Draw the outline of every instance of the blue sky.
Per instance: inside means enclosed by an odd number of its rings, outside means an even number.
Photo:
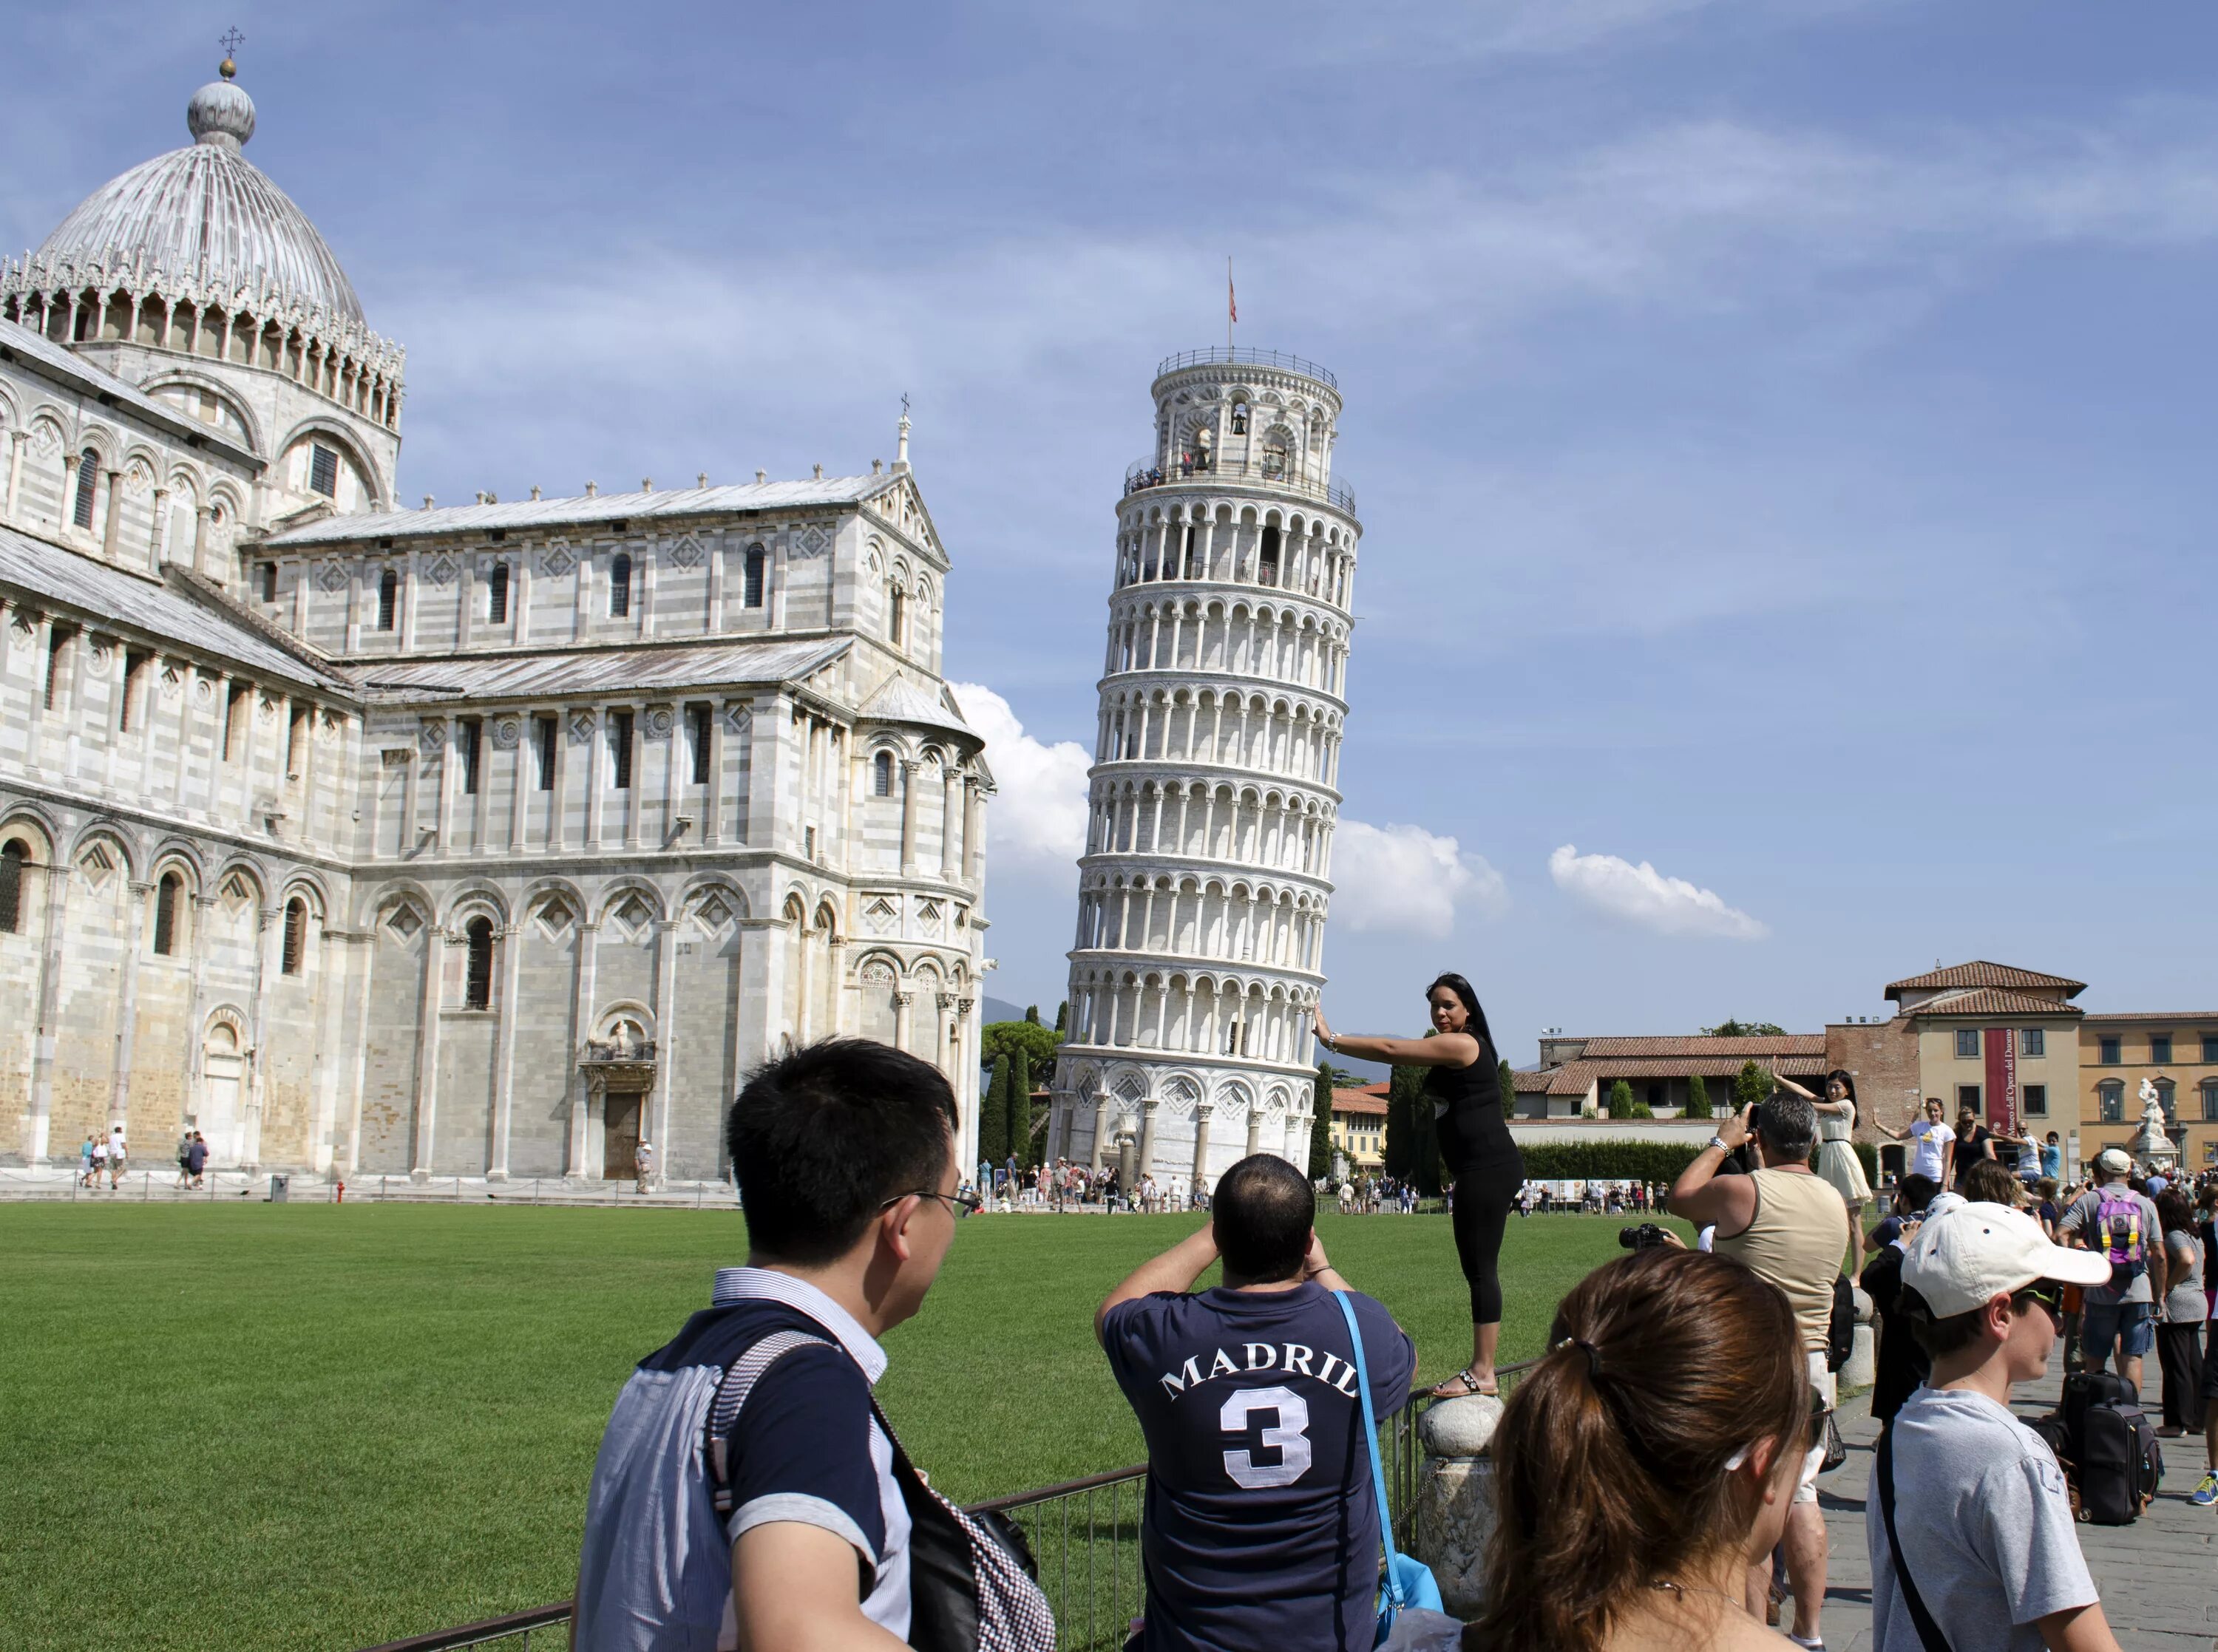
[[[2218,286],[2218,23],[2199,8],[1631,0],[1173,6],[233,5],[224,14],[79,4],[13,19],[0,241],[34,245],[84,192],[183,137],[183,108],[233,21],[261,127],[249,152],[313,216],[351,273],[373,325],[409,347],[403,497],[501,492],[858,470],[890,454],[900,395],[914,399],[918,477],[954,559],[947,665],[996,739],[995,995],[1053,1004],[1075,906],[1067,843],[1093,711],[1120,474],[1149,444],[1148,381],[1162,355],[1222,341],[1224,257],[1237,259],[1242,342],[1327,362],[1348,398],[1337,461],[1365,522],[1327,1008],[1344,1027],[1412,1029],[1433,970],[1471,974],[1512,1059],[1530,1061],[1537,1030],[1672,1032],[1734,1014],[1803,1027],[1880,1009],[1883,983],[1942,960],[1987,956],[2088,979],[2091,1007],[2218,1006],[2212,970],[2210,293]]]

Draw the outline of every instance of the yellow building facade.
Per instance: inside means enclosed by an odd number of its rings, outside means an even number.
[[[2139,1092],[2144,1080],[2152,1083],[2164,1108],[2169,1132],[2180,1145],[2182,1167],[2194,1172],[2218,1165],[2218,1012],[2088,1014],[2081,1020],[2077,1044],[2079,1117],[2083,1160],[2109,1146],[2126,1147],[2139,1129],[2145,1104]]]

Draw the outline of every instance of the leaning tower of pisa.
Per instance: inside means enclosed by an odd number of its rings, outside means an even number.
[[[1047,1152],[1155,1175],[1215,1178],[1244,1154],[1269,1150],[1305,1167],[1312,1109],[1311,1018],[1320,990],[1358,525],[1352,495],[1332,480],[1330,460],[1341,403],[1334,375],[1306,360],[1248,349],[1194,351],[1163,361],[1154,382],[1154,448],[1127,471],[1118,510],[1115,569],[1069,985],[1069,1031],[1058,1061]]]

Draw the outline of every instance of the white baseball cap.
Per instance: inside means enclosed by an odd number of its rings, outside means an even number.
[[[2110,1147],[2099,1153],[2096,1163],[2105,1173],[2114,1176],[2128,1176],[2133,1168],[2132,1160],[2122,1150]]]
[[[1973,1311],[1998,1295],[2009,1295],[2045,1278],[2085,1286],[2109,1284],[2112,1266],[2105,1253],[2066,1248],[2050,1243],[2032,1216],[1997,1203],[1973,1201],[1924,1222],[1906,1253],[1901,1271],[1901,1284],[1916,1290],[1939,1319]]]

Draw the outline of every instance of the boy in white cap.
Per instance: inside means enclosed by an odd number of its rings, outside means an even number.
[[[2009,1411],[2012,1385],[2044,1372],[2060,1324],[2060,1284],[2093,1286],[2110,1278],[2106,1256],[2051,1244],[2032,1216],[1998,1204],[1972,1202],[1927,1218],[1905,1253],[1896,1310],[1933,1360],[1929,1382],[1906,1401],[1880,1439],[1867,1512],[1875,1652],[1916,1652],[1943,1645],[1958,1652],[2117,1652],[2079,1544],[2064,1475],[2047,1445]]]

